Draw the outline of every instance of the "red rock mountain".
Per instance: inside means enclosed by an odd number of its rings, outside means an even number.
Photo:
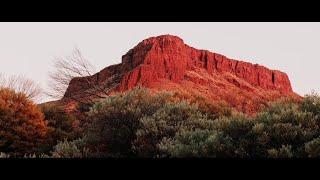
[[[102,70],[91,77],[77,78],[72,79],[66,92],[64,98],[82,96],[92,90],[86,81],[91,81],[106,89],[109,93],[122,92],[133,88],[139,85],[157,91],[166,90],[199,95],[214,101],[224,101],[241,111],[248,112],[254,112],[258,110],[261,104],[265,104],[270,101],[283,97],[293,97],[298,98],[299,96],[293,92],[288,75],[278,70],[271,70],[263,66],[237,60],[231,59],[223,55],[203,50],[196,49],[187,45],[178,37],[170,35],[161,35],[163,36],[153,37],[144,40],[124,55],[120,64],[110,66]]]

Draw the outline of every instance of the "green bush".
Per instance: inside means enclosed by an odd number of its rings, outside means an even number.
[[[63,107],[53,104],[45,104],[40,106],[41,109],[48,123],[48,131],[47,138],[44,145],[42,147],[44,153],[48,153],[48,152],[52,151],[53,146],[57,144],[59,140],[60,141],[61,141],[65,139],[69,140],[73,140],[79,137],[80,137],[80,135],[77,131],[77,130],[74,126],[74,124],[77,120],[74,115],[73,115],[66,113]]]
[[[250,149],[252,145],[251,143],[253,138],[251,131],[253,124],[247,117],[242,114],[236,114],[233,116],[228,118],[223,116],[221,119],[212,120],[208,119],[206,124],[209,124],[202,129],[198,128],[194,130],[181,131],[176,134],[174,138],[169,139],[165,139],[160,143],[159,148],[163,151],[167,151],[170,155],[170,157],[244,157],[250,157]]]
[[[320,138],[316,138],[312,140],[311,141],[306,143],[305,146],[305,150],[308,156],[308,157],[313,158],[319,158],[320,156]]]
[[[97,156],[104,157],[123,157],[134,156],[130,146],[136,137],[136,131],[141,125],[139,119],[145,116],[150,116],[158,109],[164,105],[167,98],[168,98],[169,94],[163,93],[155,95],[151,95],[146,89],[137,88],[126,93],[108,97],[102,101],[94,105],[92,109],[88,114],[88,118],[92,120],[92,124],[87,135],[86,141],[90,149],[94,149],[94,152],[98,152]]]
[[[313,93],[310,94],[305,96],[301,104],[301,109],[304,111],[311,112],[316,115],[320,115],[320,98],[318,94],[313,92]]]
[[[55,147],[54,145],[54,150],[51,157],[54,158],[85,158],[89,157],[89,151],[85,146],[85,142],[81,139],[76,140],[72,141],[68,141],[65,139],[64,141],[60,141]]]
[[[320,137],[319,97],[315,95],[305,97],[301,103],[286,101],[280,101],[272,103],[256,114],[250,116],[235,112],[222,105],[212,106],[203,102],[197,103],[196,101],[178,100],[170,93],[153,94],[145,89],[137,88],[128,92],[111,96],[95,104],[87,114],[86,118],[92,122],[84,137],[79,141],[63,141],[54,147],[53,157],[146,157],[150,158],[169,157],[176,157],[183,158],[187,157],[232,158],[287,158],[320,157]]]
[[[197,129],[193,131],[184,131],[177,133],[175,137],[171,139],[164,138],[158,146],[161,151],[167,152],[173,157],[185,158],[196,157],[228,157],[230,152],[228,152],[231,148],[227,142],[231,141],[225,137],[222,132],[213,130],[212,131],[208,130],[201,130]]]
[[[267,150],[268,154],[268,156],[266,157],[275,158],[291,158],[293,157],[292,146],[290,145],[282,145],[280,148],[276,149],[271,149]]]
[[[201,112],[196,104],[191,105],[185,101],[179,102],[173,102],[171,93],[164,93],[153,94],[145,89],[137,88],[126,93],[109,97],[98,103],[96,103],[88,114],[88,118],[92,120],[92,124],[87,134],[85,139],[87,146],[92,152],[96,152],[95,156],[102,157],[156,157],[166,155],[158,147],[159,143],[166,138],[173,138],[178,132],[186,130],[205,129],[213,125],[213,120],[209,119],[207,114]]]
[[[260,149],[278,149],[284,146],[291,145],[291,150],[295,157],[301,157],[305,156],[304,148],[304,144],[314,138],[319,136],[319,119],[316,115],[315,117],[312,112],[307,112],[301,109],[298,104],[283,104],[279,104],[275,104],[268,109],[258,114],[255,119],[255,123],[260,123],[262,125],[259,131],[255,131],[256,135],[259,139],[264,133],[266,136],[264,143],[258,142]]]
[[[208,126],[207,131],[194,131],[178,134],[175,138],[162,142],[161,147],[169,153],[171,157],[187,157],[191,156],[202,157],[229,157],[252,158],[265,158],[269,157],[273,158],[310,157],[318,157],[320,151],[318,138],[320,134],[319,126],[320,118],[313,112],[309,112],[303,107],[308,104],[300,105],[302,104],[277,102],[272,104],[254,117],[249,117],[239,114],[235,114],[230,117],[223,117],[215,120],[213,126]],[[211,136],[215,137],[215,143],[208,141]],[[223,154],[220,153],[223,148]]]
[[[204,97],[196,94],[192,94],[177,92],[175,92],[168,102],[172,102],[176,103],[178,102],[185,101],[189,103],[187,104],[193,105],[197,105],[200,112],[207,114],[209,118],[214,119],[215,119],[222,116],[231,116],[235,111],[235,109],[234,109],[224,101],[211,101]]]
[[[201,113],[195,105],[190,105],[185,102],[180,102],[178,103],[167,103],[162,107],[158,109],[155,113],[150,116],[146,116],[140,119],[141,127],[137,130],[133,148],[138,156],[147,157],[154,157],[162,155],[159,150],[158,145],[163,139],[167,139],[174,138],[177,133],[182,131],[211,128],[210,127],[214,121],[209,120],[205,114]]]

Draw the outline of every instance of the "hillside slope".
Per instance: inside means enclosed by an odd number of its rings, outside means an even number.
[[[286,73],[276,70],[271,70],[263,66],[242,61],[230,59],[225,56],[205,50],[199,50],[185,44],[181,38],[170,35],[161,35],[163,36],[153,37],[144,40],[124,55],[121,63],[107,67],[91,77],[77,78],[72,79],[63,99],[67,100],[71,98],[79,98],[83,96],[90,96],[94,90],[85,82],[89,81],[94,82],[110,94],[129,90],[137,86],[142,86],[155,91],[169,90],[181,93],[194,94],[205,97],[211,101],[224,101],[241,111],[250,113],[259,110],[261,106],[269,102],[283,97],[300,98],[297,94],[293,92],[290,81]]]

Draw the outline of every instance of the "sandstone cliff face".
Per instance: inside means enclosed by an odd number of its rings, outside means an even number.
[[[267,68],[256,64],[230,59],[222,55],[204,50],[198,50],[187,45],[179,37],[168,35],[154,37],[144,40],[122,57],[122,63],[108,67],[91,77],[81,78],[76,78],[71,81],[70,85],[65,94],[65,98],[75,95],[80,92],[89,88],[85,82],[89,80],[95,82],[113,92],[122,92],[133,88],[138,85],[157,90],[164,90],[181,91],[199,94],[213,100],[222,100],[243,111],[255,111],[261,101],[266,101],[285,96],[297,96],[292,90],[289,78],[285,73],[275,70],[271,70]],[[231,97],[236,99],[230,100]]]
[[[178,82],[182,80],[187,70],[191,70],[195,67],[205,68],[209,73],[217,72],[220,73],[228,72],[236,75],[236,76],[245,80],[249,83],[255,86],[259,86],[264,89],[271,90],[278,90],[282,92],[292,92],[291,84],[287,75],[282,72],[274,70],[270,70],[262,66],[254,65],[250,63],[229,59],[225,56],[207,51],[194,49],[184,44],[184,43],[180,38],[173,36],[159,36],[159,37],[147,39],[138,45],[137,48],[125,55],[123,58],[122,64],[131,63],[133,68],[139,65],[141,65],[126,75],[120,85],[120,90],[128,90],[135,86],[139,83],[143,85],[148,85],[148,82],[152,82],[158,79],[164,78],[169,79],[174,82]]]

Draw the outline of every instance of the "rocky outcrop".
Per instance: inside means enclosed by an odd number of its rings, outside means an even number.
[[[200,93],[209,98],[228,101],[223,96],[223,91],[227,92],[231,89],[234,89],[234,93],[242,94],[244,93],[259,100],[285,96],[297,96],[293,91],[287,74],[276,70],[271,70],[260,65],[231,59],[225,56],[205,50],[199,50],[184,44],[183,40],[178,37],[169,35],[162,35],[164,36],[152,37],[141,42],[122,57],[122,63],[110,66],[91,77],[73,79],[65,94],[66,98],[74,95],[79,92],[91,88],[85,85],[88,80],[93,81],[113,92],[122,92],[133,88],[138,85],[159,90],[173,90],[173,86],[176,90],[180,88],[187,91]],[[206,89],[206,93],[202,94],[204,89]]]
[[[178,82],[183,79],[186,71],[196,67],[205,68],[210,73],[216,72],[221,73],[228,72],[236,75],[236,76],[245,80],[249,83],[255,86],[259,86],[264,89],[271,90],[278,90],[282,92],[292,92],[291,84],[288,77],[285,73],[275,70],[271,70],[259,65],[230,59],[222,55],[203,50],[198,50],[185,45],[182,39],[174,36],[160,36],[145,40],[123,57],[122,64],[131,64],[132,68],[139,66],[131,72],[125,75],[120,85],[120,90],[127,90],[135,86],[139,83],[142,85],[148,85],[148,82],[151,82],[161,78],[169,79],[174,82]]]

